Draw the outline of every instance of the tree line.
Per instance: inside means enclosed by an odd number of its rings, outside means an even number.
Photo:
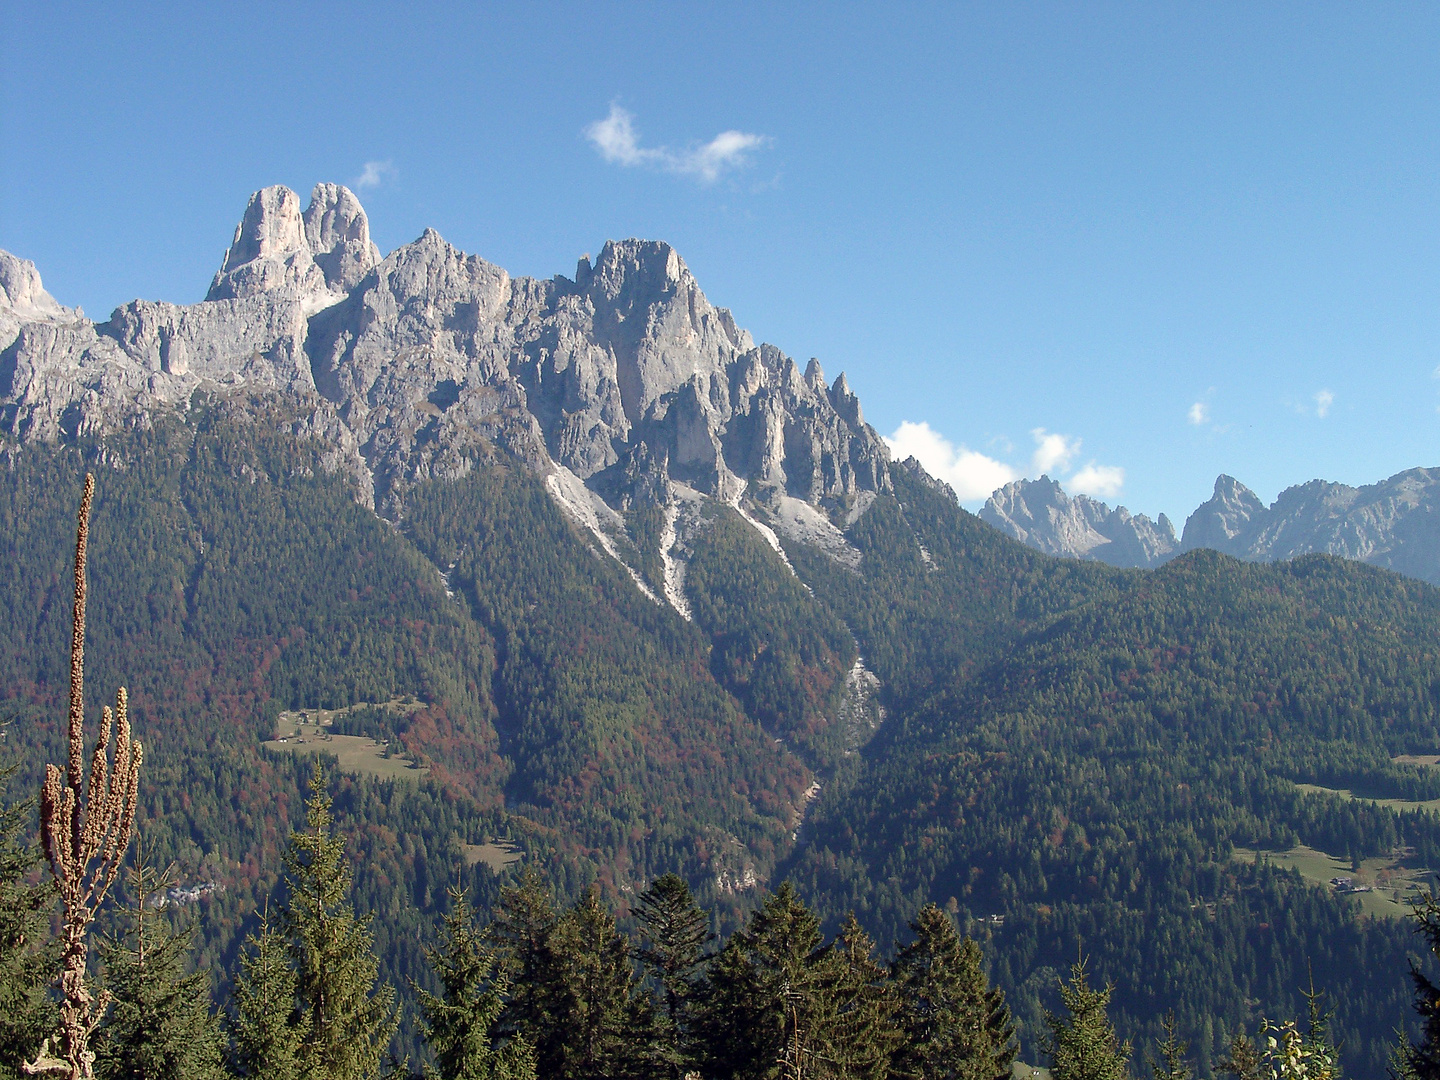
[[[47,928],[58,883],[33,880],[41,852],[22,843],[26,804],[7,806],[0,820],[0,1076],[93,1075],[101,1080],[371,1080],[383,1076],[421,1075],[436,1080],[683,1080],[706,1077],[752,1080],[1000,1080],[1011,1075],[1018,1047],[1004,994],[987,981],[981,947],[934,904],[925,906],[910,925],[911,937],[887,965],[852,915],[830,941],[790,883],[767,895],[741,927],[720,944],[685,881],[674,873],[658,877],[631,905],[637,937],[623,933],[593,887],[574,905],[558,906],[548,884],[531,868],[503,890],[488,922],[481,922],[464,891],[456,889],[437,945],[428,951],[439,992],[419,991],[420,1026],[429,1052],[423,1064],[386,1057],[398,1020],[395,989],[379,979],[370,920],[353,909],[344,837],[335,830],[326,770],[318,767],[312,781],[305,825],[290,834],[280,888],[243,949],[229,1010],[216,1012],[208,973],[187,970],[190,931],[170,924],[155,901],[168,884],[138,849],[128,870],[132,905],[115,913],[116,933],[101,938],[96,1020],[81,1056],[89,1065],[70,1074],[60,1055],[66,998],[53,993],[63,942]],[[1113,987],[1093,986],[1083,958],[1057,986],[1062,1010],[1047,1014],[1041,1043],[1053,1080],[1125,1080],[1135,1074],[1134,1048],[1119,1038],[1106,1012]],[[1339,1080],[1338,1057],[1318,995],[1311,991],[1309,1024],[1264,1020],[1255,1036],[1237,1035],[1219,1069],[1241,1080]],[[1391,1063],[1395,1080],[1440,1078],[1440,988],[1416,971],[1416,1007],[1425,1026],[1419,1043],[1400,1040]],[[1171,1018],[1164,1020],[1167,1037],[1144,1067],[1156,1080],[1188,1080],[1195,1073]],[[1440,956],[1440,901],[1426,897],[1414,918],[1431,951]]]
[[[99,974],[88,972],[96,1022],[83,1035],[75,1074],[114,1080],[249,1077],[277,1080],[340,1080],[419,1071],[448,1080],[708,1076],[965,1077],[988,1080],[1008,1075],[1017,1048],[1003,997],[985,978],[980,947],[932,904],[913,923],[914,938],[887,966],[876,959],[874,944],[853,919],[828,943],[816,918],[787,883],[764,900],[742,927],[716,948],[706,915],[678,874],[660,876],[635,901],[638,943],[622,932],[594,889],[563,909],[533,868],[504,890],[489,922],[482,926],[463,891],[455,890],[438,946],[428,951],[440,993],[419,992],[421,1025],[432,1059],[419,1070],[385,1056],[399,1019],[395,990],[379,979],[370,920],[353,909],[344,839],[334,828],[326,771],[316,769],[304,826],[290,834],[280,889],[243,949],[229,1011],[214,1010],[208,973],[188,971],[189,929],[173,927],[156,901],[168,883],[138,850],[128,871],[132,904],[114,913],[117,932],[101,939]],[[68,986],[53,993],[62,941],[48,933],[57,884],[32,880],[42,855],[21,840],[26,805],[6,808],[0,845],[0,1075],[66,1074]]]

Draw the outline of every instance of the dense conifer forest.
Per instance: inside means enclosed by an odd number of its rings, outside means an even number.
[[[188,1016],[216,1053],[174,1075],[368,1076],[396,1061],[449,1076],[1000,1076],[1015,1055],[1070,1080],[1068,1037],[1106,1048],[1117,1077],[1165,1060],[1203,1076],[1237,1066],[1264,1021],[1301,1023],[1275,1038],[1359,1078],[1384,1076],[1399,1026],[1413,1022],[1410,961],[1427,950],[1412,928],[1289,868],[1282,855],[1300,844],[1358,867],[1381,859],[1425,890],[1440,859],[1439,772],[1413,758],[1440,753],[1440,593],[1391,573],[1319,556],[1263,566],[1197,551],[1150,573],[1051,559],[1002,537],[909,469],[845,533],[863,555],[862,573],[787,541],[788,565],[737,513],[716,505],[685,582],[694,621],[651,599],[560,512],[535,475],[499,456],[476,455],[462,478],[417,483],[395,523],[376,518],[276,401],[230,398],[104,441],[44,449],[0,446],[0,714],[8,793],[0,881],[0,1067],[13,1071],[45,1027],[54,965],[43,924],[55,901],[33,852],[43,766],[63,760],[75,507],[85,471],[96,474],[86,678],[106,694],[125,684],[145,762],[136,821],[149,866],[173,869],[175,900],[147,909],[132,861],[96,924],[95,972],[120,1001],[97,1032],[96,1069],[117,1076],[145,1015]],[[312,786],[316,757],[268,749],[281,713],[406,699],[413,709],[363,709],[336,722],[427,768],[394,781],[332,770]],[[357,1031],[338,1065],[305,1020],[307,917],[339,928]],[[886,721],[871,737],[835,720],[856,656],[879,678]],[[135,977],[136,942],[151,924],[157,984]],[[296,898],[323,861],[328,899],[304,915]],[[469,854],[498,841],[523,860],[496,870]],[[937,996],[971,1018],[959,1026],[928,1018]]]

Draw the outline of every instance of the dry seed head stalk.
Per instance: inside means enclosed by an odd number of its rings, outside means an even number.
[[[91,1080],[94,1056],[87,1043],[108,1004],[108,995],[92,996],[85,984],[88,927],[119,873],[134,830],[142,748],[131,736],[126,689],[119,688],[114,709],[103,708],[100,735],[92,757],[88,789],[85,785],[84,746],[83,657],[87,587],[85,574],[94,478],[87,474],[78,520],[75,563],[74,614],[71,654],[67,776],[55,765],[48,765],[40,802],[43,846],[61,895],[63,907],[63,946],[61,1027],[57,1034],[60,1056],[51,1055],[48,1039],[36,1059],[23,1065],[27,1075],[67,1076],[70,1080]]]

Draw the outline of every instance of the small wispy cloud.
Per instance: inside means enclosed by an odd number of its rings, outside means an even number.
[[[768,144],[770,140],[766,136],[734,130],[723,131],[705,144],[678,151],[663,147],[643,147],[635,127],[633,115],[613,102],[606,117],[586,127],[584,134],[605,161],[625,167],[652,166],[675,174],[694,176],[707,183],[713,182],[727,171],[742,168],[749,164],[751,152]]]
[[[588,126],[585,130],[586,137],[596,146],[605,161],[629,167],[659,160],[662,152],[657,150],[648,150],[640,148],[637,134],[634,129],[632,114],[612,103],[608,117]]]
[[[1125,471],[1122,467],[1101,465],[1093,461],[1070,473],[1081,448],[1080,438],[1036,428],[1030,432],[1036,444],[1028,468],[1017,468],[1004,461],[951,441],[924,422],[905,421],[885,440],[896,460],[914,456],[930,474],[950,484],[961,503],[985,500],[997,489],[1024,476],[1035,478],[1045,474],[1061,482],[1070,493],[1114,499],[1123,489]],[[1003,444],[1005,452],[1013,449],[1003,437],[991,445]]]
[[[1111,498],[1118,496],[1123,488],[1125,470],[1121,467],[1100,465],[1093,460],[1067,477],[1082,447],[1080,438],[1047,431],[1043,428],[1034,428],[1030,433],[1037,444],[1031,458],[1030,476],[1052,475],[1052,479],[1062,479],[1064,487],[1072,494]]]
[[[1326,418],[1335,400],[1335,394],[1327,389],[1322,389],[1314,394],[1316,416],[1321,419]]]
[[[1228,426],[1220,424],[1214,420],[1211,403],[1217,390],[1214,386],[1210,386],[1201,394],[1196,397],[1186,411],[1186,419],[1189,425],[1199,428],[1206,428],[1217,433],[1222,433],[1229,430]]]
[[[1031,470],[1034,475],[1044,475],[1056,472],[1062,474],[1068,471],[1072,460],[1077,456],[1081,448],[1081,440],[1057,433],[1048,432],[1045,428],[1036,428],[1030,431],[1037,445],[1032,455]]]
[[[1066,480],[1065,485],[1072,494],[1082,494],[1104,498],[1113,498],[1118,496],[1123,488],[1125,473],[1124,467],[1110,466],[1101,466],[1091,462]]]
[[[382,161],[368,161],[364,163],[361,174],[352,181],[353,186],[358,189],[366,189],[378,187],[383,182],[393,179],[398,174],[391,160]]]
[[[896,461],[914,456],[930,474],[950,485],[961,502],[971,502],[985,499],[998,488],[1018,478],[1016,471],[1004,463],[961,445],[954,444],[926,423],[904,421],[886,441]]]

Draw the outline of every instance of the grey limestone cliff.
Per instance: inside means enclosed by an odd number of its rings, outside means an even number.
[[[1122,567],[1153,567],[1171,557],[1179,547],[1172,524],[1163,513],[1156,522],[1143,515],[1132,515],[1122,506],[1114,508],[1083,495],[1070,497],[1057,482],[1044,475],[1037,480],[1016,480],[995,491],[979,513],[981,518],[1024,543],[1049,554],[1095,560]]]
[[[1153,567],[1185,551],[1206,548],[1251,561],[1281,560],[1316,552],[1359,560],[1440,585],[1440,469],[1417,468],[1402,472],[1383,481],[1358,488],[1318,479],[1284,490],[1268,508],[1254,492],[1228,474],[1217,477],[1212,496],[1188,517],[1179,543],[1168,519],[1162,514],[1156,522],[1083,496],[1069,497],[1054,480],[1017,481],[995,491],[979,514],[984,520],[1031,547],[1057,556],[1097,560],[1124,567]]]
[[[151,422],[161,410],[186,408],[196,391],[284,394],[308,413],[304,429],[334,443],[334,462],[365,478],[363,498],[387,517],[402,514],[406,487],[425,478],[461,476],[478,454],[499,450],[556,479],[551,492],[582,521],[614,524],[618,510],[698,495],[752,508],[780,524],[810,519],[789,505],[797,500],[838,519],[890,485],[888,454],[842,375],[829,385],[814,359],[804,370],[773,346],[756,344],[726,310],[711,305],[679,255],[668,244],[640,239],[606,243],[594,261],[582,257],[573,277],[512,278],[504,269],[454,248],[432,230],[381,258],[359,200],[343,186],[318,184],[306,208],[289,188],[269,187],[252,195],[203,302],[189,306],[136,299],[96,323],[45,294],[34,265],[0,251],[0,429],[23,442],[53,442]]]
[[[1277,560],[1317,551],[1370,563],[1440,585],[1440,469],[1415,468],[1370,485],[1354,487],[1318,479],[1285,489],[1268,509],[1254,493],[1234,479],[1223,475],[1217,479],[1214,495],[1187,519],[1180,549],[1210,547],[1247,560]]]

